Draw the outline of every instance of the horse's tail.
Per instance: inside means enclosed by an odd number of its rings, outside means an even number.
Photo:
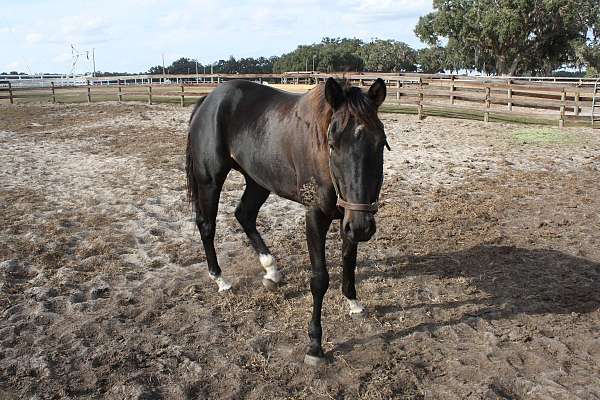
[[[196,206],[198,189],[198,184],[195,173],[194,161],[194,157],[192,153],[191,140],[192,131],[191,126],[191,122],[197,111],[200,106],[206,98],[206,96],[202,96],[197,102],[193,110],[189,121],[190,123],[188,129],[188,136],[186,154],[186,165],[187,187],[187,200]]]

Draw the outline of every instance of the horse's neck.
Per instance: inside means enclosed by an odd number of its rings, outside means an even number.
[[[309,133],[308,142],[313,150],[320,150],[327,149],[327,132],[332,116],[332,111],[329,105],[326,101],[321,87],[319,86],[302,96],[298,103],[298,114],[304,121],[305,126],[308,126],[310,131]]]
[[[300,184],[313,184],[310,182],[318,182],[322,184],[328,184],[330,179],[329,166],[329,155],[327,139],[327,131],[331,118],[331,113],[328,105],[324,105],[312,98],[305,95],[299,100],[295,113],[298,118],[296,132],[291,134],[297,137],[293,141],[295,144],[292,150],[295,153],[293,157],[295,161],[296,175]],[[319,109],[316,107],[324,107]]]

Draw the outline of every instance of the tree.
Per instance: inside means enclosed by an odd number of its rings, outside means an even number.
[[[434,46],[426,48],[418,50],[416,60],[421,72],[428,73],[439,73],[444,72],[447,66],[446,53],[446,48],[439,46]]]
[[[226,60],[220,60],[214,64],[213,71],[216,73],[225,73],[229,74],[242,73],[271,73],[273,70],[273,65],[278,57],[269,57],[271,58],[260,57],[256,59],[251,57],[238,59],[232,56]],[[183,57],[173,62],[171,65],[165,67],[165,73],[170,74],[192,74],[196,72],[196,60]],[[154,66],[149,69],[149,74],[163,74],[163,66]],[[203,69],[203,65],[198,62],[198,70]]]
[[[588,29],[589,17],[582,18],[580,12],[582,3],[591,4],[596,0],[433,0],[434,11],[420,18],[415,30],[418,38],[431,45],[438,45],[442,39],[452,41],[454,50],[464,56],[463,63],[468,65],[472,60],[474,69],[503,75],[529,72],[534,73],[547,73],[574,58],[573,41],[584,39]],[[589,14],[594,7],[590,5],[583,14]]]
[[[296,50],[281,56],[274,65],[274,70],[278,72],[311,70],[313,65],[313,59],[315,63],[315,69],[328,72],[335,71],[362,71],[364,62],[360,55],[360,50],[363,43],[360,39],[336,38],[331,38],[325,37],[320,43],[308,45],[299,45]]]
[[[171,64],[168,68],[168,73],[173,74],[188,74],[195,73],[196,69],[196,61],[192,59],[188,58],[182,57]],[[199,69],[203,66],[198,62],[198,67]]]
[[[416,54],[415,50],[405,43],[393,40],[385,40],[377,39],[364,45],[362,49],[362,55],[365,61],[365,69],[369,71],[380,72],[389,72],[416,71]]]
[[[314,44],[310,45],[300,45],[292,52],[282,55],[274,64],[274,72],[301,71],[308,69],[312,69],[313,55],[316,63],[315,66],[317,70],[321,59],[320,54],[323,47],[323,44]]]

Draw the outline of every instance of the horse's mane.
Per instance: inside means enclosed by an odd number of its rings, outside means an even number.
[[[371,127],[380,127],[381,123],[377,115],[377,109],[371,100],[360,88],[352,86],[347,80],[338,81],[343,90],[346,100],[339,111],[342,113],[342,126],[345,127],[352,118],[359,123]],[[325,146],[328,140],[327,136],[328,127],[331,121],[333,111],[325,97],[325,84],[319,84],[306,94],[313,116],[316,117],[317,143],[320,146]]]

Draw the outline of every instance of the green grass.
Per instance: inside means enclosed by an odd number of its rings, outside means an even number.
[[[513,134],[514,139],[524,144],[542,144],[563,143],[567,143],[573,140],[572,136],[557,128],[541,127],[537,127],[535,128],[526,128],[517,130]]]

